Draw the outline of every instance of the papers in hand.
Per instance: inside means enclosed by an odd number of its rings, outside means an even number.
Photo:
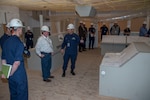
[[[2,74],[4,74],[6,78],[9,78],[12,67],[12,65],[8,64],[3,64],[2,67]]]

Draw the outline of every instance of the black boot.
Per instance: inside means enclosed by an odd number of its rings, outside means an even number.
[[[62,77],[65,77],[65,71],[63,71]]]
[[[71,74],[74,75],[75,75],[75,73],[72,69],[71,71]]]

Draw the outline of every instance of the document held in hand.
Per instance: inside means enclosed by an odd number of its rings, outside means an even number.
[[[4,74],[6,78],[9,78],[12,67],[12,65],[8,64],[3,64],[2,67],[2,74]]]

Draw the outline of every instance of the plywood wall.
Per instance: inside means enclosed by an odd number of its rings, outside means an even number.
[[[141,17],[143,18],[138,18],[132,19],[131,23],[131,27],[132,31],[138,31],[139,32],[141,26],[142,26],[144,20],[145,22],[145,18]]]

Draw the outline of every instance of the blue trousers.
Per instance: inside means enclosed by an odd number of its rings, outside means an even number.
[[[10,96],[10,100],[28,100],[28,87],[27,80],[26,79],[20,80],[15,79],[11,77],[9,79],[9,84]]]
[[[43,80],[44,80],[50,77],[51,73],[50,74],[51,64],[51,54],[49,53],[43,53],[42,51],[42,54],[46,55],[42,58],[41,59],[42,73]]]
[[[69,60],[70,58],[71,60],[71,70],[74,70],[75,68],[75,63],[77,58],[77,54],[71,54],[65,53],[64,58],[63,71],[66,71],[67,69],[68,64]]]
[[[33,48],[33,41],[26,41],[26,44],[28,50],[30,47]]]
[[[94,45],[95,37],[89,37],[89,50],[91,48],[91,44],[92,44],[92,48],[94,48]]]

